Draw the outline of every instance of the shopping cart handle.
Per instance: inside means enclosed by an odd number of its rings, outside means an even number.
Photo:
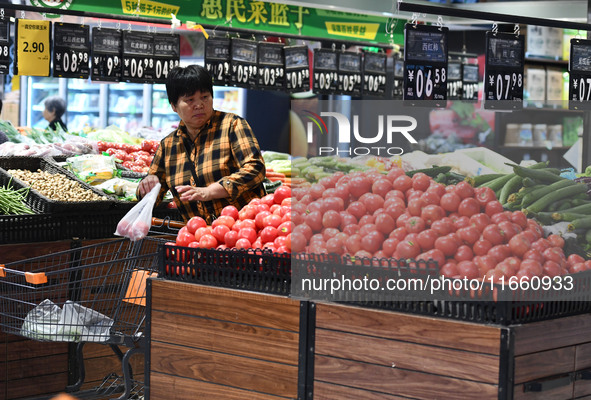
[[[168,227],[173,228],[177,228],[179,229],[184,227],[186,223],[178,221],[166,220],[158,218],[153,217],[152,220],[152,226],[162,227],[166,224]]]

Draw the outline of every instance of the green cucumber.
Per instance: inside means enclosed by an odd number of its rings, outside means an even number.
[[[587,216],[585,217],[573,220],[568,226],[568,230],[570,231],[574,231],[576,229],[590,229],[591,227],[591,216]]]
[[[587,186],[584,184],[577,184],[568,186],[551,192],[543,196],[530,205],[526,208],[526,212],[531,212],[536,213],[544,210],[552,203],[564,198],[568,198],[572,197],[576,195],[587,191]]]
[[[493,173],[491,174],[485,174],[467,178],[466,179],[473,187],[477,187],[494,179],[499,178],[505,176],[505,174],[499,174]]]
[[[563,212],[570,213],[577,213],[590,215],[591,213],[591,202],[588,202],[588,203],[565,210],[563,210]]]
[[[407,176],[411,177],[418,173],[423,173],[433,178],[437,177],[440,173],[446,174],[447,173],[451,171],[451,167],[447,166],[433,166],[432,168],[428,168],[415,170],[407,172],[406,173]]]
[[[588,216],[587,214],[574,213],[561,211],[562,212],[559,212],[551,213],[552,219],[555,221],[566,221],[571,222],[577,219],[579,219],[584,218]],[[544,213],[540,213],[538,214],[542,214]]]
[[[567,201],[562,202],[558,207],[556,211],[558,211],[558,212],[566,210],[572,207],[572,203],[571,202],[567,200]]]
[[[538,189],[531,192],[522,198],[522,203],[524,207],[526,207],[532,204],[539,199],[548,194],[550,194],[560,189],[576,185],[576,182],[566,179],[561,179],[561,180],[552,184],[544,186]]]
[[[587,231],[585,235],[585,240],[587,243],[591,243],[591,229],[587,230]]]
[[[500,192],[499,200],[501,204],[505,204],[510,194],[517,192],[521,186],[523,180],[520,176],[513,174],[513,176],[503,187]]]
[[[522,178],[522,184],[524,188],[530,187],[534,187],[539,184],[533,179],[529,177],[525,177],[527,178]]]
[[[552,170],[548,168],[544,169],[536,169],[526,168],[519,166],[514,166],[513,168],[515,173],[520,176],[524,178],[528,177],[539,181],[548,183],[560,181],[566,179],[555,174]],[[559,173],[561,171],[555,170]]]
[[[479,186],[480,187],[487,187],[491,188],[495,192],[502,189],[502,187],[515,175],[513,174],[509,174],[505,175],[487,182]]]

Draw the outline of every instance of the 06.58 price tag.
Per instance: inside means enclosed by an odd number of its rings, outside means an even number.
[[[512,34],[494,33],[490,31],[486,33],[486,44],[484,82],[484,107],[490,109],[517,109],[522,108],[524,83],[524,37]]]
[[[585,109],[591,109],[591,40],[571,39],[571,53],[569,64],[570,75],[569,80],[569,108],[574,110]]]
[[[88,78],[90,74],[89,62],[90,54],[89,26],[83,25],[60,23],[54,23],[53,76],[58,77],[83,78]]]
[[[49,76],[50,70],[50,61],[51,48],[50,44],[51,30],[52,25],[50,21],[40,21],[36,20],[16,19],[16,46],[15,75],[44,76]]]
[[[404,56],[405,62],[403,99],[414,105],[444,106],[447,99],[447,84],[448,50],[447,40],[448,28],[433,26],[405,24],[405,45]]]

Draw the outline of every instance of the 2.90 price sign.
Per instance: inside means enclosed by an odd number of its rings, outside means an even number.
[[[83,78],[88,78],[90,74],[90,69],[89,65],[91,48],[90,43],[90,33],[89,26],[56,22],[54,25],[54,40],[53,63],[53,76],[58,77]]]
[[[306,91],[310,90],[310,82],[309,63],[308,50],[307,46],[300,45],[298,46],[288,46],[284,47],[285,63],[285,73],[286,77],[285,82],[285,87],[287,91],[292,93]]]
[[[404,56],[405,62],[403,99],[409,101],[415,105],[428,105],[443,106],[447,98],[447,84],[448,50],[447,39],[448,29],[443,27],[405,24],[405,47]],[[425,100],[429,102],[421,102]]]
[[[123,66],[122,75],[122,79],[129,82],[144,83],[148,83],[154,81],[154,42],[153,35],[148,33],[123,31],[123,51],[122,60]]]
[[[490,31],[486,33],[486,44],[484,82],[484,104],[485,108],[494,109],[517,109],[522,107],[524,82],[524,40],[523,36],[517,36],[513,34],[494,33]]]
[[[257,82],[257,73],[258,69],[257,64],[258,57],[257,50],[258,45],[257,42],[250,40],[238,38],[231,38],[231,60],[230,64],[231,66],[230,81],[235,86],[249,88],[256,88]]]
[[[258,88],[263,89],[269,89],[282,90],[285,82],[285,60],[283,48],[284,46],[278,43],[259,42],[258,47]]]
[[[120,81],[122,72],[122,35],[121,30],[100,28],[96,27],[92,29],[92,41],[91,72],[91,80],[96,81]]]
[[[227,85],[229,82],[230,66],[230,47],[231,45],[230,38],[225,38],[213,37],[205,41],[205,52],[204,63],[205,67],[212,77],[214,85],[221,86]]]
[[[591,109],[591,40],[571,39],[571,53],[569,64],[570,75],[569,80],[569,109]]]

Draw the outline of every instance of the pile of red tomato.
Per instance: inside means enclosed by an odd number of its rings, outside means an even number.
[[[353,172],[347,175],[339,173],[323,178],[307,189],[293,189],[293,203],[291,209],[291,220],[294,225],[290,240],[291,252],[348,254],[357,257],[435,260],[440,267],[441,275],[472,279],[484,278],[493,281],[514,276],[527,279],[537,276],[556,276],[591,269],[591,262],[577,255],[564,256],[564,239],[557,235],[544,236],[540,225],[520,211],[505,211],[490,188],[474,188],[465,181],[445,187],[421,172],[408,177],[402,169],[395,167],[386,176],[376,171]]]
[[[230,249],[260,249],[280,253],[291,253],[291,233],[292,229],[291,214],[291,188],[281,185],[273,194],[269,194],[260,199],[254,199],[239,211],[233,206],[225,206],[220,215],[209,227],[202,217],[193,217],[187,222],[186,226],[180,229],[175,242],[167,243],[172,245],[205,248]]]
[[[101,141],[97,142],[99,152],[105,152],[110,155],[113,155],[116,159],[121,160],[123,166],[135,172],[144,173],[148,172],[149,167],[152,161],[154,155],[159,146],[159,142],[154,140],[145,140],[139,145],[135,145],[120,143],[114,143]]]

